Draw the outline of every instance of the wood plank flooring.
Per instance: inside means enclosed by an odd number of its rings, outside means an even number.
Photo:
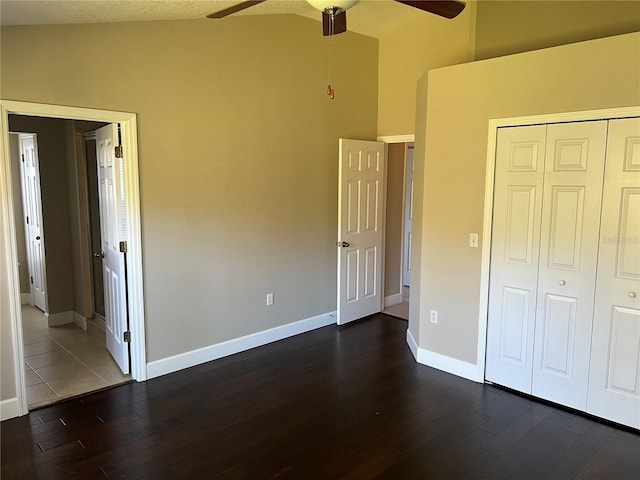
[[[405,341],[407,322],[380,314],[350,325],[328,327],[142,383],[131,383],[31,412],[26,416],[1,422],[1,479],[272,479],[457,479],[476,478],[557,479],[637,479],[640,471],[640,435],[489,386],[471,382],[415,363]]]

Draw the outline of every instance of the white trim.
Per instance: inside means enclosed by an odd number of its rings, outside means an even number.
[[[32,295],[30,292],[28,293],[22,293],[20,294],[21,304],[23,305],[27,304],[31,305],[33,304]]]
[[[73,311],[66,311],[64,312],[60,312],[52,314],[46,312],[44,315],[47,321],[48,327],[51,327],[63,325],[70,324],[74,323],[74,318]]]
[[[378,136],[376,141],[381,141],[387,143],[410,143],[415,142],[415,134],[405,134],[401,135]]]
[[[129,317],[129,328],[131,332],[131,368],[132,378],[139,381],[146,380],[146,354],[144,320],[144,299],[143,288],[138,159],[137,118],[135,113],[119,112],[24,102],[0,99],[0,138],[2,145],[2,158],[0,162],[0,198],[2,205],[2,213],[5,225],[4,236],[6,251],[0,253],[5,255],[8,272],[9,307],[11,320],[16,389],[19,415],[28,413],[24,380],[24,370],[19,286],[17,273],[17,249],[15,239],[16,229],[13,214],[13,193],[7,179],[11,178],[11,166],[8,144],[8,115],[12,113],[24,115],[94,121],[120,124],[122,143],[127,161],[125,165],[125,203],[128,229],[127,248],[127,262]]]
[[[18,406],[18,401],[17,397],[12,398],[0,401],[0,421],[2,421],[19,416],[21,415]]]
[[[73,323],[80,328],[85,331],[87,331],[87,319],[83,316],[77,312],[73,311]]]
[[[418,363],[458,376],[480,383],[484,383],[484,369],[481,369],[476,365],[429,351],[418,346],[409,329],[407,329],[407,343],[414,357]]]
[[[407,329],[407,335],[406,340],[412,354],[415,360],[418,361],[418,346],[409,329]]]
[[[479,368],[477,365],[466,362],[417,347],[417,362],[436,369],[480,383],[484,383],[484,370]]]
[[[391,306],[402,303],[403,302],[403,298],[402,291],[401,293],[393,294],[385,297],[384,300],[384,306],[385,308]]]
[[[548,124],[568,122],[598,120],[634,117],[640,116],[640,106],[627,107],[577,112],[495,119],[490,119],[488,127],[488,140],[485,183],[485,191],[481,254],[481,270],[478,327],[477,360],[477,368],[484,379],[486,347],[486,337],[488,317],[488,305],[490,270],[490,257],[492,222],[494,182],[497,128],[515,126]]]
[[[0,158],[0,210],[4,226],[3,231],[3,239],[4,251],[0,253],[4,258],[6,269],[6,277],[2,276],[1,281],[7,281],[8,307],[10,318],[10,330],[13,354],[14,381],[16,394],[15,400],[9,399],[1,402],[3,419],[5,408],[8,414],[13,412],[17,416],[29,413],[26,398],[25,375],[23,347],[23,338],[21,324],[21,303],[18,262],[15,218],[13,206],[12,176],[11,172],[12,168],[9,147],[9,137],[8,114],[4,104],[0,100],[0,147],[2,158]]]
[[[326,326],[335,324],[336,312],[330,312],[259,332],[169,357],[148,363],[147,368],[147,378],[154,378],[234,354]]]

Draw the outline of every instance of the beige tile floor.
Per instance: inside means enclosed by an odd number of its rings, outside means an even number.
[[[62,399],[128,381],[131,376],[122,374],[106,349],[105,340],[101,335],[87,333],[74,324],[52,327],[48,327],[44,314],[40,310],[28,305],[22,305],[22,318],[27,402],[30,409],[52,403]]]
[[[405,320],[409,320],[409,311],[410,291],[410,287],[403,287],[403,302],[390,306],[384,308],[383,312],[388,314]]]

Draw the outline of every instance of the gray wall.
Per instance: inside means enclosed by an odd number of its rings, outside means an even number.
[[[73,285],[72,252],[70,230],[68,168],[67,133],[70,121],[55,119],[10,115],[9,122],[10,132],[37,133],[38,153],[39,157],[43,222],[45,248],[48,304],[48,314],[73,311]]]
[[[25,228],[25,220],[23,210],[23,205],[21,191],[20,151],[19,140],[19,135],[15,134],[10,134],[10,152],[12,167],[12,188],[14,193],[13,202],[16,231],[16,238],[19,267],[20,293],[30,293],[30,284],[28,262],[26,247]]]

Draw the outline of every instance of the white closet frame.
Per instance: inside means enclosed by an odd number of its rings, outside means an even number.
[[[476,378],[485,379],[485,361],[487,337],[489,285],[490,271],[490,261],[492,225],[496,146],[498,128],[584,121],[620,119],[640,116],[640,106],[628,107],[583,111],[531,116],[491,119],[488,126],[488,141],[485,186],[484,213],[481,250],[481,276],[479,308],[477,358],[476,362],[477,374]]]

